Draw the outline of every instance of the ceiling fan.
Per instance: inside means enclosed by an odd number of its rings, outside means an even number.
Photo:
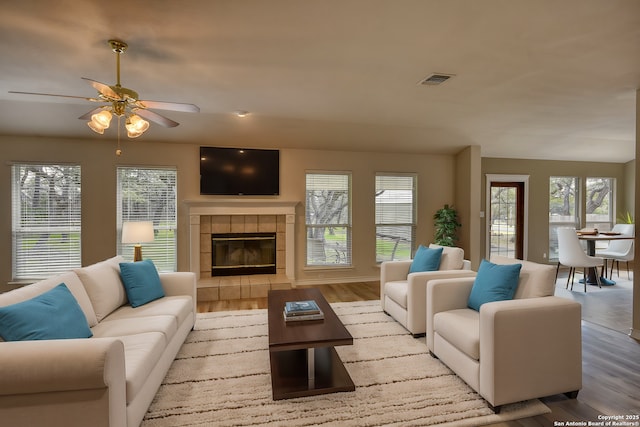
[[[135,138],[143,134],[149,127],[147,120],[165,127],[174,127],[180,124],[149,109],[155,109],[188,112],[200,112],[199,107],[193,104],[160,101],[140,100],[137,91],[121,86],[120,81],[120,55],[126,51],[128,44],[122,41],[113,39],[108,43],[116,54],[116,73],[117,79],[115,85],[109,85],[87,78],[81,77],[99,92],[96,98],[77,96],[15,91],[9,91],[10,93],[59,97],[81,99],[104,104],[79,117],[82,120],[88,120],[88,126],[97,133],[102,134],[109,125],[113,115],[117,115],[119,124],[121,118],[125,117],[125,126],[129,138]]]

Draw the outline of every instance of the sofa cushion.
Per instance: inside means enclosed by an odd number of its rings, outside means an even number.
[[[542,264],[500,256],[492,255],[491,262],[502,265],[519,263],[522,264],[518,286],[514,295],[514,299],[543,297],[548,296],[553,296],[556,288],[555,270],[554,266],[546,264]]]
[[[437,313],[434,317],[434,331],[451,344],[471,358],[475,360],[479,360],[479,340],[480,342],[479,314],[477,311],[469,309],[459,309]]]
[[[42,340],[82,338],[92,337],[92,333],[82,310],[75,298],[64,283],[59,285],[31,299],[0,308],[0,336],[7,341]]]
[[[73,272],[69,272],[50,278],[4,293],[0,293],[0,307],[28,300],[33,298],[57,286],[61,283],[64,283],[75,298],[82,310],[90,327],[94,326],[97,322],[96,316],[93,307],[84,287],[78,276]]]
[[[148,380],[152,371],[156,366],[166,347],[164,335],[158,331],[118,337],[123,343],[125,356],[126,396],[127,405],[132,402]]]
[[[162,286],[158,272],[152,260],[146,260],[142,261],[129,263],[119,263],[121,276],[129,302],[132,307],[137,307],[148,303],[159,298],[161,298],[165,295]]]
[[[127,298],[125,290],[120,277],[119,263],[125,261],[120,255],[112,258],[89,266],[74,270],[82,282],[86,290],[93,307],[98,322],[119,307],[127,303]]]
[[[457,270],[462,269],[463,265],[464,255],[464,249],[457,247],[447,247],[433,244],[429,244],[429,248],[443,248],[442,256],[440,262],[439,270]]]
[[[519,276],[522,265],[518,264],[498,265],[483,259],[481,262],[468,299],[468,307],[474,310],[479,311],[482,304],[495,301],[508,300],[512,299],[518,286]]]
[[[127,319],[136,318],[142,320],[148,317],[163,315],[169,315],[174,316],[177,320],[177,324],[180,325],[193,313],[193,299],[189,296],[166,296],[136,308],[126,305],[121,307],[106,318],[105,320]]]
[[[165,344],[168,344],[175,334],[179,325],[176,317],[172,315],[156,315],[158,316],[139,317],[135,319],[118,319],[112,320],[108,317],[91,329],[95,338],[114,337],[133,335],[150,332],[162,332],[165,336]]]
[[[438,270],[443,250],[443,248],[428,248],[422,245],[420,245],[414,257],[409,270],[410,273],[429,271],[434,271]]]
[[[384,286],[384,294],[399,305],[406,309],[407,307],[407,297],[408,283],[405,279],[404,281],[398,281],[386,282]]]

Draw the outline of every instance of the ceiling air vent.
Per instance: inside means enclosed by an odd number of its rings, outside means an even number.
[[[418,82],[421,85],[425,85],[429,86],[439,85],[445,82],[455,76],[455,75],[451,74],[435,73]]]

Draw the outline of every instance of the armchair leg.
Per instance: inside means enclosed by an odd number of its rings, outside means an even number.
[[[493,405],[489,404],[489,408],[493,411],[494,411],[495,414],[499,414],[501,410],[501,405],[499,405],[494,407]]]
[[[574,390],[574,391],[563,393],[570,399],[576,399],[578,395],[579,391],[580,390]]]
[[[429,350],[428,352],[429,356],[430,356],[435,359],[439,359],[434,353]]]
[[[419,338],[424,337],[426,336],[426,332],[424,333],[412,334],[413,338]]]

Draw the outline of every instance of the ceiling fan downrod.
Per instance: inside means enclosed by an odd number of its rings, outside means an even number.
[[[121,88],[120,79],[120,54],[125,52],[128,46],[125,42],[119,40],[111,39],[109,43],[112,49],[116,54],[116,65],[117,71],[116,69],[117,81],[116,86]]]

